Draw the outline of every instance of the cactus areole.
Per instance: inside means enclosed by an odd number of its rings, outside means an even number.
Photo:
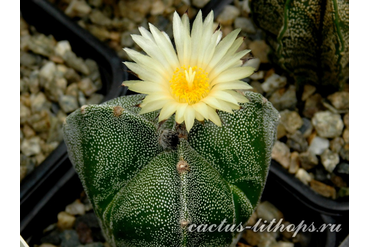
[[[150,113],[138,114],[140,110],[139,106],[145,96],[141,94],[117,98],[103,104],[85,106],[68,116],[64,128],[65,141],[70,158],[81,180],[86,193],[93,206],[107,241],[114,246],[235,246],[241,233],[229,228],[204,232],[195,226],[228,225],[245,225],[257,205],[264,187],[269,166],[271,150],[275,139],[279,114],[268,101],[259,94],[251,92],[244,92],[244,96],[249,100],[231,113],[218,112],[222,126],[217,126],[210,120],[194,121],[194,125],[188,133],[182,124],[177,124],[173,115],[168,119],[158,123],[158,110]]]

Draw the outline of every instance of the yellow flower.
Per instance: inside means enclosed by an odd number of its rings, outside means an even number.
[[[173,32],[176,48],[175,50],[167,34],[158,30],[155,26],[149,24],[150,32],[143,27],[139,28],[141,35],[132,35],[133,40],[145,51],[147,55],[142,54],[131,49],[124,49],[135,63],[131,62],[125,62],[126,66],[138,75],[142,81],[125,81],[123,84],[133,91],[148,94],[140,106],[142,107],[141,114],[161,109],[159,117],[159,121],[166,119],[175,113],[175,119],[177,123],[185,122],[186,127],[189,132],[195,119],[202,121],[206,118],[221,127],[221,122],[216,110],[220,110],[232,113],[232,109],[240,109],[238,102],[248,102],[246,98],[233,90],[252,88],[248,84],[240,80],[254,73],[254,67],[241,67],[242,63],[241,58],[249,52],[249,49],[235,53],[243,41],[243,37],[237,38],[240,29],[235,30],[221,40],[222,34],[220,29],[213,30],[213,22],[214,16],[212,11],[202,22],[202,14],[200,10],[195,20],[190,34],[189,17],[185,13],[181,18],[175,11],[173,19]]]

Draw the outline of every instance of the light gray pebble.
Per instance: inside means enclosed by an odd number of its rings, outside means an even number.
[[[321,137],[316,136],[311,142],[311,143],[308,150],[309,151],[314,154],[317,155],[321,155],[328,147],[329,149],[329,140]]]
[[[312,120],[312,123],[316,130],[319,136],[326,138],[333,138],[341,135],[343,130],[344,125],[340,115],[338,114],[333,113],[329,111],[326,111],[322,112],[317,112],[314,116]]]
[[[338,154],[333,152],[328,149],[327,149],[321,154],[320,159],[321,157],[321,161],[326,170],[331,173],[336,168],[337,164],[339,164],[340,159]]]
[[[104,98],[104,95],[100,94],[94,94],[89,98],[88,98],[86,102],[88,105],[91,104],[97,104],[101,103]]]
[[[234,27],[237,28],[241,28],[242,30],[243,31],[249,34],[253,34],[256,33],[256,28],[254,26],[253,22],[251,20],[244,17],[237,17],[234,22]]]
[[[75,110],[79,108],[79,106],[76,97],[69,95],[64,95],[60,97],[59,98],[59,104],[64,112],[67,113],[73,112]]]
[[[23,154],[29,157],[30,156],[35,155],[41,151],[40,144],[40,138],[38,137],[33,137],[29,139],[24,139],[21,145],[21,150]]]

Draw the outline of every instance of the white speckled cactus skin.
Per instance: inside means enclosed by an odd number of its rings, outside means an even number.
[[[100,105],[90,105],[76,111],[68,117],[64,129],[65,138],[70,158],[83,184],[85,190],[99,219],[106,239],[113,246],[230,246],[235,244],[238,238],[238,232],[190,232],[188,228],[189,224],[220,224],[225,218],[228,224],[245,224],[251,215],[259,200],[264,186],[270,161],[271,150],[275,139],[279,115],[270,103],[259,94],[246,91],[245,96],[251,101],[240,105],[241,109],[232,113],[218,112],[223,123],[221,128],[207,120],[202,123],[197,121],[189,133],[183,133],[172,117],[166,121],[158,124],[156,119],[158,112],[138,115],[140,103],[145,95],[139,95],[120,97]]]

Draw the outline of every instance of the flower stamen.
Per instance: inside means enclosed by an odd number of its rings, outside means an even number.
[[[209,80],[208,75],[203,69],[196,66],[190,67],[189,65],[188,69],[184,66],[176,69],[170,82],[170,86],[172,90],[172,94],[179,103],[187,103],[190,105],[197,103],[209,94],[210,90]]]

